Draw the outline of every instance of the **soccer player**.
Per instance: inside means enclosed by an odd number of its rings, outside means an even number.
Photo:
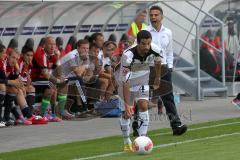
[[[0,127],[6,127],[4,126],[14,125],[14,122],[10,120],[9,113],[10,115],[11,110],[12,109],[7,106],[4,111],[4,117],[6,122],[3,121],[2,116],[2,108],[4,104],[6,97],[6,85],[13,86],[17,88],[22,86],[22,83],[17,79],[13,80],[9,80],[7,77],[6,72],[6,56],[7,58],[6,51],[6,47],[4,45],[0,44]],[[9,94],[8,97],[9,99]]]
[[[161,60],[161,49],[155,45],[151,44],[152,38],[151,33],[145,30],[141,30],[137,35],[137,44],[136,46],[125,51],[121,59],[120,77],[119,92],[120,97],[122,97],[124,102],[122,109],[123,113],[120,119],[120,124],[123,136],[124,142],[124,151],[129,152],[133,151],[132,147],[132,143],[129,136],[130,132],[130,120],[132,117],[134,109],[138,110],[138,114],[137,123],[135,127],[137,131],[139,136],[147,135],[147,133],[149,122],[148,104],[149,102],[149,89],[148,80],[149,82],[150,65],[155,67],[156,74],[153,86],[156,90],[160,84]],[[133,107],[133,103],[136,105]]]
[[[32,65],[33,53],[34,53],[33,49],[30,48],[26,46],[25,45],[22,49],[22,55],[19,60],[18,62],[19,68],[19,77],[22,82],[24,82],[24,86],[23,90],[25,95],[26,93],[26,100],[31,110],[32,113],[33,109],[33,106],[35,102],[35,89],[31,83],[31,73]]]
[[[6,88],[6,90],[7,92],[4,104],[5,105],[5,109],[4,118],[7,120],[5,121],[10,121],[10,112],[13,113],[14,116],[16,120],[16,124],[20,124],[29,125],[33,123],[24,117],[30,118],[32,116],[30,107],[28,106],[23,92],[24,84],[19,78],[19,67],[18,62],[20,55],[20,53],[16,50],[12,50],[9,54],[7,59],[6,72],[8,79],[13,80],[19,80],[21,85],[17,87],[16,86],[8,85],[7,83]],[[15,100],[19,106],[22,112],[22,114],[18,112],[17,108],[16,107],[14,104]]]
[[[101,91],[102,91],[100,99],[105,100],[109,100],[113,94],[116,89],[117,88],[115,83],[115,79],[113,75],[113,59],[112,59],[114,51],[115,51],[116,47],[117,47],[115,42],[111,41],[105,41],[103,45],[103,54],[102,58],[100,62],[100,64],[102,67],[102,69],[99,74],[100,79],[105,81],[106,79],[107,81],[107,85],[105,85],[105,88],[102,84],[101,87]]]
[[[56,77],[52,75],[52,71],[57,67],[57,62],[60,55],[60,51],[59,53],[56,46],[55,38],[48,36],[50,37],[46,37],[44,44],[42,49],[35,53],[33,59],[33,65],[31,75],[32,80],[34,83],[35,88],[37,93],[43,93],[41,104],[41,115],[47,117],[48,120],[51,121],[57,122],[61,120],[61,119],[57,117],[54,113],[55,107],[55,101],[57,90],[56,92],[56,87],[57,86],[53,85],[50,86],[51,82],[55,84],[65,83],[64,82],[64,80],[56,78]],[[50,100],[52,105],[51,110],[52,108],[52,114],[48,114],[47,111],[48,106],[50,105]]]
[[[22,49],[22,56],[21,54],[19,61],[18,59],[19,71],[19,78],[24,84],[24,85],[19,92],[18,90],[17,99],[17,101],[19,104],[22,110],[23,116],[27,118],[27,120],[31,121],[33,125],[34,124],[47,124],[47,122],[44,118],[40,117],[36,117],[33,113],[34,108],[33,107],[35,103],[35,89],[32,84],[31,77],[32,64],[33,54],[34,53],[33,49],[26,46],[25,45]]]
[[[70,82],[74,82],[78,89],[77,98],[71,89],[68,90],[68,100],[72,100],[76,99],[78,110],[80,107],[81,116],[86,115],[85,113],[88,111],[87,100],[86,92],[85,88],[87,84],[86,83],[93,78],[93,71],[95,67],[96,66],[92,63],[90,61],[88,53],[89,53],[89,42],[86,40],[80,39],[77,43],[77,49],[74,50],[70,52],[66,55],[60,59],[60,64],[61,64],[58,69],[59,69],[61,73],[60,75],[61,77],[66,79],[67,78]],[[64,110],[64,115],[71,106],[67,103],[66,107],[69,107]]]

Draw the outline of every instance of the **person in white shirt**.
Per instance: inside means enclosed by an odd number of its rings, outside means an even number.
[[[123,103],[122,108],[123,113],[120,119],[120,124],[123,137],[124,141],[124,151],[128,152],[132,152],[132,143],[129,136],[130,132],[130,120],[133,115],[133,109],[138,110],[138,122],[136,127],[139,137],[147,134],[148,127],[149,121],[148,107],[149,99],[149,88],[148,82],[149,80],[150,66],[155,66],[156,76],[154,82],[154,87],[158,88],[160,83],[161,51],[155,44],[151,44],[152,38],[150,33],[145,30],[141,30],[137,35],[137,45],[129,49],[124,52],[121,58],[120,74],[118,78],[119,82],[119,88],[118,92],[119,96],[123,99]]]
[[[95,65],[94,63],[90,61],[89,54],[89,42],[86,40],[80,39],[77,43],[77,49],[74,50],[70,52],[66,55],[60,59],[60,76],[64,78],[64,79],[68,79],[70,82],[74,82],[77,87],[77,99],[75,96],[76,94],[74,89],[65,89],[69,91],[67,97],[70,101],[76,99],[77,103],[77,107],[79,107],[82,114],[82,115],[86,115],[87,111],[88,111],[88,107],[87,103],[90,98],[89,96],[88,98],[88,92],[86,89],[89,85],[94,85],[94,88],[99,89],[99,85],[98,78],[92,73],[94,73]],[[72,106],[70,106],[66,105],[68,109]],[[91,84],[90,83],[91,80]]]
[[[172,31],[164,26],[163,26],[162,22],[163,18],[163,11],[161,7],[157,6],[152,6],[150,9],[149,15],[151,24],[145,29],[150,32],[152,36],[152,42],[156,44],[159,47],[163,49],[163,53],[162,54],[163,58],[162,63],[162,68],[163,70],[167,70],[167,73],[162,76],[161,79],[170,83],[171,87],[172,88],[172,78],[171,74],[173,70],[173,61],[174,57],[173,56],[172,35]],[[173,131],[173,135],[181,135],[187,131],[187,126],[181,123],[181,121],[178,115],[174,101],[174,98],[172,89],[169,92],[161,96],[161,98],[163,102],[166,109],[167,114],[169,118],[171,126]]]
[[[109,100],[113,96],[115,91],[117,90],[117,86],[116,81],[114,75],[113,54],[116,49],[117,46],[115,42],[111,41],[105,41],[103,45],[103,54],[101,60],[99,60],[101,68],[102,68],[99,74],[99,77],[108,81],[108,85],[104,86],[101,86],[102,93],[104,93],[104,95],[102,95],[102,100]]]
[[[90,38],[90,43],[95,43],[98,47],[100,49],[98,54],[98,58],[101,63],[103,56],[103,52],[102,48],[103,50],[104,39],[104,35],[102,33],[96,32],[97,33],[93,33]]]

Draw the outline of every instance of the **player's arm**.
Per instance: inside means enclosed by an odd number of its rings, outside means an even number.
[[[20,87],[24,85],[23,84],[19,79],[11,80],[8,79],[5,74],[4,71],[0,70],[0,84],[3,84],[16,87]]]
[[[61,80],[57,78],[48,72],[48,69],[42,69],[41,71],[43,78],[47,79],[51,82],[55,84],[61,83]]]
[[[41,71],[43,77],[47,79],[51,78],[50,77],[50,75],[47,68],[42,68]]]
[[[155,57],[154,64],[155,69],[155,73],[154,86],[153,84],[154,89],[157,89],[159,87],[160,83],[161,69],[161,58],[162,57],[159,56]]]
[[[15,74],[18,75],[19,75],[20,71],[20,68],[18,62],[16,62],[15,65]]]
[[[77,67],[72,67],[73,72],[79,77],[81,77],[85,74],[86,70],[87,69],[83,66],[75,66]]]
[[[128,119],[133,115],[132,105],[130,103],[130,85],[129,80],[131,75],[131,71],[130,66],[132,59],[132,55],[130,56],[126,53],[124,53],[121,59],[121,62],[120,75],[119,77],[122,83],[123,87],[123,98],[124,102],[125,112],[123,116],[123,118]]]
[[[130,86],[128,80],[127,82],[123,82],[123,96],[124,102],[125,112],[123,117],[126,119],[132,118],[131,117],[133,114],[132,106],[130,104]]]
[[[59,83],[60,81],[60,80],[56,78],[56,77],[49,73],[49,71],[46,63],[44,59],[44,54],[40,52],[38,52],[34,54],[34,59],[32,59],[36,62],[37,68],[39,68],[41,71],[42,72],[38,74],[41,74],[42,78],[46,79],[54,83]],[[55,65],[55,60],[54,62],[51,58],[53,57],[50,57],[51,63],[52,61]]]
[[[111,74],[104,72],[104,70],[101,70],[99,74],[100,76],[108,79],[111,79]]]

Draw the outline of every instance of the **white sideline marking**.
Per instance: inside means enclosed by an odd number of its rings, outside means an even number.
[[[225,137],[236,135],[240,135],[240,132],[236,132],[229,134],[225,134],[209,137],[207,137],[195,139],[183,141],[172,143],[158,145],[154,146],[154,148],[158,148],[162,147],[160,148],[167,147],[177,145],[189,143],[200,141],[202,141],[212,139],[216,139],[220,138]],[[116,152],[112,153],[99,155],[88,157],[76,159],[72,159],[75,160],[88,160],[93,159],[106,157],[118,155],[125,153],[126,152]]]
[[[220,135],[209,137],[207,137],[195,139],[183,141],[172,143],[164,144],[160,145],[156,145],[154,148],[166,147],[176,145],[190,143],[194,142],[207,140],[212,139],[216,139],[230,136],[239,135],[240,135],[240,132],[233,132],[235,133],[225,134]]]
[[[213,125],[202,127],[190,129],[187,130],[187,132],[190,131],[194,131],[203,129],[214,128],[218,127],[231,125],[236,124],[240,124],[240,122],[232,122],[230,123],[226,123],[215,125]],[[172,132],[166,132],[164,133],[159,133],[151,135],[151,134],[148,136],[154,136],[165,135],[172,134]]]

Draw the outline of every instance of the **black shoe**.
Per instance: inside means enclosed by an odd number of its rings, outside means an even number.
[[[15,125],[15,121],[14,121],[10,119],[11,120],[6,121],[5,124],[7,126],[14,126]]]
[[[138,121],[133,121],[132,125],[133,133],[133,137],[139,137],[139,134],[137,130],[138,126]]]
[[[173,135],[175,136],[179,136],[183,134],[187,131],[187,127],[184,123],[183,125],[178,126],[172,129],[173,131]]]

